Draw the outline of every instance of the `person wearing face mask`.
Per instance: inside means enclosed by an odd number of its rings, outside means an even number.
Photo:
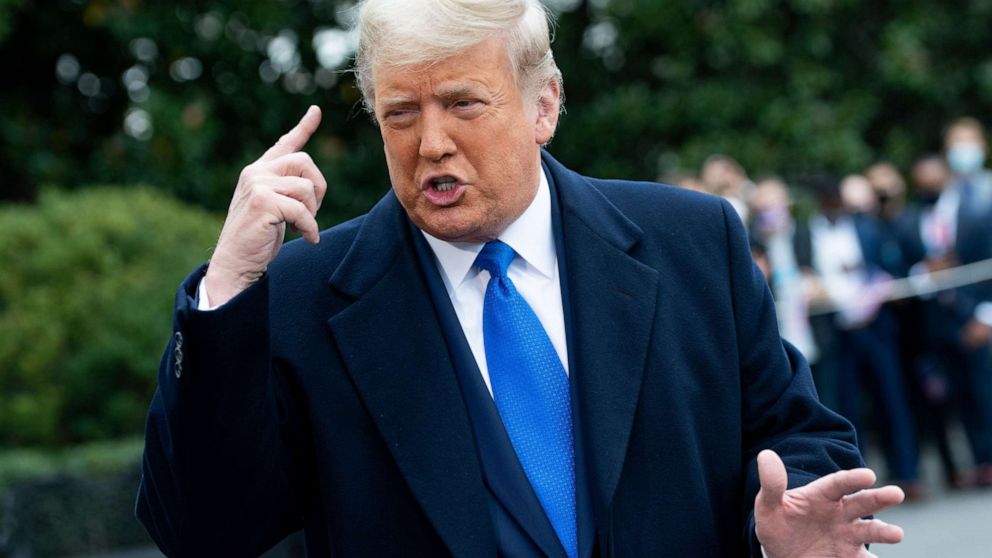
[[[992,283],[984,282],[943,291],[919,301],[919,346],[923,348],[915,363],[920,378],[924,399],[931,405],[953,404],[965,429],[976,467],[973,474],[959,474],[948,455],[943,458],[948,481],[953,486],[961,487],[969,484],[992,485],[992,366],[990,362],[990,342],[992,338]],[[992,216],[985,191],[992,182],[981,166],[985,149],[984,137],[977,121],[966,119],[951,124],[945,137],[946,159],[933,155],[920,159],[913,168],[913,179],[917,192],[917,201],[906,213],[900,227],[900,240],[911,275],[939,271],[992,258]],[[941,440],[943,425],[936,425],[938,448],[945,453]]]
[[[909,383],[915,405],[916,415],[922,434],[933,439],[939,454],[947,487],[958,489],[968,487],[973,479],[962,471],[951,450],[948,437],[950,423],[957,408],[952,397],[949,365],[957,352],[956,343],[939,342],[949,337],[948,333],[956,330],[955,324],[947,320],[939,302],[933,296],[906,300],[900,305],[901,317],[901,345],[908,373],[912,379]],[[912,166],[910,177],[915,197],[893,225],[910,273],[920,273],[949,268],[953,263],[950,258],[952,246],[945,206],[937,211],[937,203],[951,179],[951,172],[944,157],[937,153],[921,156]]]
[[[944,134],[945,152],[948,165],[953,174],[947,192],[948,196],[956,194],[961,201],[962,211],[967,217],[986,216],[992,209],[992,173],[984,168],[987,152],[987,145],[983,126],[978,120],[970,117],[965,117],[953,121]]]
[[[891,226],[901,215],[905,207],[906,199],[906,184],[897,167],[886,160],[872,164],[863,172],[870,184],[878,203],[876,214],[887,226]]]
[[[796,225],[792,212],[792,201],[788,186],[781,178],[772,176],[760,179],[755,186],[750,201],[749,213],[752,217],[749,228],[749,237],[764,246],[767,263],[770,269],[769,284],[775,296],[780,330],[783,338],[795,345],[810,362],[815,364],[819,356],[810,327],[806,303],[802,286],[802,277],[796,261],[793,243]]]
[[[841,181],[828,176],[810,176],[804,181],[817,197],[818,211],[807,220],[797,225],[794,239],[795,259],[803,273],[811,306],[833,305],[837,310],[812,316],[810,322],[820,354],[814,374],[825,400],[858,428],[860,444],[866,441],[864,410],[870,407],[881,430],[879,441],[884,451],[891,481],[902,487],[908,500],[924,497],[924,489],[919,481],[917,439],[897,344],[898,325],[890,307],[883,304],[881,292],[873,287],[900,272],[886,256],[884,248],[886,236],[880,222],[871,213],[870,202],[874,200],[870,184],[862,175],[852,175]]]

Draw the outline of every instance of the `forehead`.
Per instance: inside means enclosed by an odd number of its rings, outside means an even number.
[[[404,66],[374,65],[373,71],[376,105],[381,102],[419,96],[425,94],[442,94],[451,89],[469,89],[477,87],[499,89],[514,81],[511,64],[503,41],[497,38],[491,38],[448,57],[436,61]]]
[[[944,162],[940,159],[935,158],[931,158],[918,162],[913,168],[913,172],[918,174],[937,173],[942,173],[948,170]]]
[[[953,143],[969,141],[979,142],[983,141],[983,136],[980,130],[974,126],[970,125],[962,124],[961,125],[957,125],[948,130],[946,140],[948,144]]]

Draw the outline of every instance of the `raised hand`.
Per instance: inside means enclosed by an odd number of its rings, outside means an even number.
[[[308,242],[319,243],[319,230],[315,217],[326,191],[326,181],[308,154],[301,151],[321,122],[321,110],[312,105],[296,126],[284,135],[256,161],[242,170],[219,240],[210,262],[204,281],[207,295],[212,306],[217,306],[229,300],[259,279],[278,252],[283,242],[287,223],[299,231]]]
[[[874,472],[866,468],[841,471],[823,477],[805,486],[787,490],[787,473],[781,458],[772,450],[764,450],[757,456],[761,488],[755,500],[755,516],[756,534],[768,558],[865,558],[875,556],[866,550],[865,545],[873,543],[895,544],[902,540],[903,532],[901,528],[876,520],[865,520],[861,518],[902,502],[904,495],[900,488],[893,486],[871,489],[877,479]]]

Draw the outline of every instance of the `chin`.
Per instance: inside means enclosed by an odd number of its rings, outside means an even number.
[[[437,238],[450,242],[477,242],[485,228],[484,224],[463,209],[466,208],[450,207],[448,208],[433,208],[418,215],[411,215],[411,219],[418,228]]]
[[[481,233],[477,229],[471,228],[466,229],[447,227],[425,227],[423,230],[435,237],[448,242],[458,242],[471,243],[476,242],[483,243],[494,238]]]
[[[418,227],[435,237],[450,242],[486,242],[499,236],[487,234],[485,228],[477,223],[454,223],[449,221],[439,222],[432,222],[429,220]]]

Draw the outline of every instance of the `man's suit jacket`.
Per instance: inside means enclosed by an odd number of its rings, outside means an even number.
[[[854,226],[866,268],[870,272],[884,272],[894,276],[904,276],[903,258],[898,241],[879,219],[869,215],[856,213],[849,216]],[[794,247],[797,263],[801,268],[813,268],[814,256],[813,242],[809,222],[803,221],[797,225],[794,240]]]
[[[294,529],[304,528],[309,554],[315,556],[494,556],[498,548],[472,428],[425,272],[415,252],[415,232],[393,194],[387,194],[368,214],[323,232],[319,246],[289,242],[260,281],[214,312],[196,312],[193,298],[203,268],[190,275],[176,294],[175,332],[161,363],[159,385],[149,413],[143,476],[136,512],[160,546],[171,555],[256,555]],[[760,556],[754,535],[752,505],[758,488],[755,456],[764,448],[776,449],[785,460],[793,487],[835,470],[862,465],[850,424],[818,403],[806,363],[777,333],[772,297],[752,261],[743,227],[730,205],[717,198],[653,184],[589,179],[572,172],[543,153],[560,209],[559,253],[565,273],[570,380],[577,417],[574,434],[587,475],[594,530],[583,549],[600,556]]]
[[[992,300],[992,281],[985,281],[964,286],[939,295],[927,304],[928,335],[939,341],[953,344],[958,342],[962,326],[973,317],[979,303]],[[965,265],[992,258],[992,208],[985,208],[982,204],[962,201],[958,209],[953,256],[959,264]],[[924,260],[929,256],[921,233],[921,222],[926,209],[917,204],[909,206],[898,224],[899,240],[908,268]]]

